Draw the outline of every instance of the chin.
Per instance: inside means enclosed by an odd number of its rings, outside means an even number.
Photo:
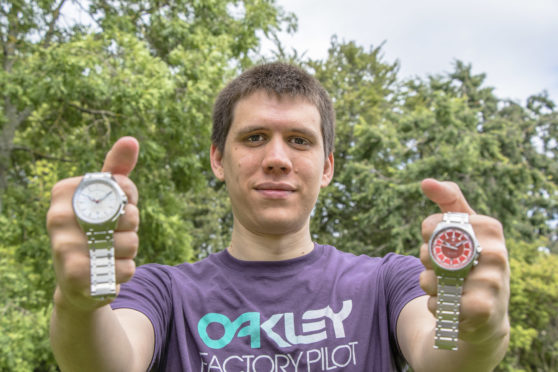
[[[256,220],[252,223],[253,231],[263,235],[284,235],[296,233],[304,229],[307,225],[307,221],[295,220],[291,219],[271,218],[260,218]]]

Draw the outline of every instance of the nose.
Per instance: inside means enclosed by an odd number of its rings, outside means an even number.
[[[265,152],[263,161],[262,166],[265,172],[270,173],[281,174],[285,174],[291,171],[292,167],[291,159],[289,155],[288,146],[281,138],[274,138],[266,144]]]

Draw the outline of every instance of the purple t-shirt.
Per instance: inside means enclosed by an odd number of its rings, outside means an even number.
[[[174,266],[147,264],[138,268],[132,280],[122,286],[119,296],[112,304],[113,308],[132,308],[144,313],[152,322],[155,332],[155,348],[151,369],[162,371],[223,372],[360,371],[394,371],[402,360],[396,339],[396,323],[401,310],[410,300],[424,294],[419,285],[418,277],[423,268],[416,257],[389,254],[382,258],[355,255],[339,251],[332,246],[316,245],[312,252],[300,258],[277,262],[252,262],[236,260],[226,251],[214,254],[199,262]]]

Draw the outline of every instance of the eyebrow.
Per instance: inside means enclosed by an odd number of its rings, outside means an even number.
[[[319,138],[319,134],[313,130],[303,127],[291,127],[286,130],[287,132],[298,133],[308,137],[315,138]],[[267,127],[254,125],[255,126],[250,126],[240,129],[236,134],[240,136],[250,133],[263,131],[264,132],[271,130]]]

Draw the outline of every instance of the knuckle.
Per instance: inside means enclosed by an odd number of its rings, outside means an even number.
[[[119,232],[115,233],[115,253],[117,258],[129,258],[133,259],[136,255],[139,247],[139,238],[137,233],[133,232],[125,231],[127,232]]]
[[[139,238],[138,234],[134,232],[127,235],[127,243],[130,247],[132,251],[137,251],[137,250],[139,246]]]
[[[446,181],[445,183],[454,191],[460,192],[461,191],[459,186],[456,182],[452,181]]]
[[[486,270],[479,274],[475,275],[474,281],[478,287],[488,289],[489,293],[493,295],[498,293],[502,291],[504,287],[504,281],[500,272],[493,270]]]
[[[508,264],[508,255],[507,251],[504,247],[500,249],[485,249],[481,252],[479,260],[483,263],[492,265],[499,268],[503,270],[507,270]]]
[[[422,272],[421,273],[419,277],[419,283],[424,292],[430,295],[435,295],[437,292],[437,288],[436,284],[435,277],[432,272],[432,270],[426,270]]]
[[[439,214],[434,214],[427,217],[422,221],[421,225],[421,229],[423,240],[424,242],[428,242],[437,224],[441,221],[443,215]]]
[[[53,257],[57,262],[63,261],[65,256],[69,255],[73,252],[83,252],[85,248],[83,248],[86,243],[85,237],[80,234],[57,233],[51,236],[51,242]]]
[[[67,179],[63,179],[65,180],[61,180],[54,184],[51,191],[51,199],[53,200],[55,199],[61,195],[66,193],[69,186],[69,180]]]
[[[430,262],[430,257],[428,249],[428,244],[425,243],[421,245],[420,252],[420,259],[422,263],[426,268],[430,268],[431,263]]]
[[[47,230],[51,231],[62,226],[64,226],[76,220],[74,213],[72,209],[66,206],[58,204],[52,204],[47,212]]]
[[[139,226],[140,220],[140,214],[138,208],[134,205],[128,204],[125,210],[125,214],[119,219],[118,224],[118,230],[121,231],[132,230],[136,231]]]
[[[487,234],[494,237],[501,238],[504,236],[503,227],[502,223],[500,221],[493,218],[488,218],[487,222],[485,223],[484,228]]]
[[[116,262],[116,269],[117,281],[121,283],[129,281],[134,275],[136,266],[134,261],[131,259],[118,259]]]
[[[68,178],[61,180],[54,184],[51,190],[51,200],[55,200],[66,197],[68,194],[72,194],[77,186],[82,177],[75,177],[71,178]]]
[[[64,282],[71,284],[73,286],[82,286],[87,284],[89,280],[89,258],[81,254],[73,253],[75,254],[68,254],[64,256],[64,261],[62,273],[61,278]]]
[[[131,204],[126,206],[126,214],[130,219],[132,224],[136,226],[139,225],[140,221],[140,215],[139,210],[135,205]]]
[[[430,215],[423,220],[422,223],[421,227],[423,231],[430,231],[434,230],[435,226],[440,222],[442,218],[442,214],[436,213],[438,214],[434,214]]]
[[[137,188],[134,182],[133,182],[126,176],[115,174],[114,176],[117,181],[119,185],[127,196],[128,196],[129,201],[132,205],[137,203]]]
[[[468,302],[469,304],[469,314],[471,314],[471,319],[474,319],[475,323],[480,324],[486,323],[493,317],[495,310],[494,297],[485,295],[480,293],[469,294]]]

